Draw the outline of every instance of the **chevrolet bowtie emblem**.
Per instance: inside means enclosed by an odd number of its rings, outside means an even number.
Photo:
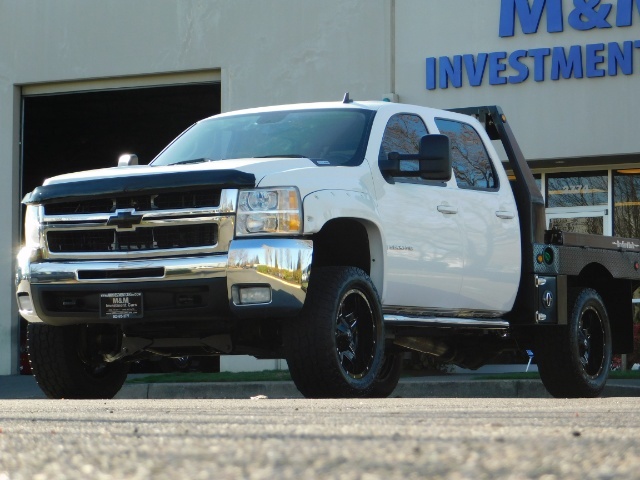
[[[135,225],[139,225],[144,215],[138,215],[134,214],[135,210],[133,209],[122,209],[120,210],[116,210],[116,212],[110,216],[106,224],[110,226],[115,226],[117,230],[131,230],[135,229]]]

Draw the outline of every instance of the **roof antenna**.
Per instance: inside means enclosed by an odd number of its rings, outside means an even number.
[[[349,96],[349,92],[346,92],[343,99],[342,103],[346,104],[354,102],[353,101]]]

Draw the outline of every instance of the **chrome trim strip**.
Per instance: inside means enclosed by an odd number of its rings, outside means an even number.
[[[98,223],[94,224],[88,223],[81,223],[73,224],[69,223],[63,224],[44,224],[44,231],[45,235],[49,231],[68,231],[81,230],[85,231],[90,230],[104,230],[127,231],[134,231],[139,228],[163,226],[180,226],[207,223],[218,223],[230,217],[213,216],[208,217],[186,217],[167,219],[157,219],[153,220],[142,219],[140,223],[134,225],[130,228],[120,228],[116,226]]]
[[[15,278],[16,290],[16,299],[22,295],[26,295],[31,301],[32,306],[31,280],[30,270],[32,261],[40,258],[40,249],[24,246],[17,255],[16,261],[17,261]],[[18,309],[21,316],[29,322],[38,323],[42,321],[34,310],[24,310],[20,308],[21,304],[18,300]]]
[[[428,318],[435,317],[463,318],[486,319],[491,319],[495,318],[500,319],[508,312],[504,311],[484,310],[473,309],[435,308],[416,307],[392,305],[383,305],[383,314],[406,316],[409,317],[424,317]]]
[[[226,274],[227,254],[202,256],[120,261],[95,261],[87,262],[75,261],[30,263],[30,284],[111,284],[119,282],[142,282],[199,279],[206,278],[223,278]],[[78,272],[87,270],[112,272],[125,271],[129,273],[150,268],[164,268],[165,273],[163,277],[136,277],[132,278],[128,275],[121,278],[97,279],[78,279]]]
[[[504,320],[495,320],[467,318],[435,317],[411,317],[396,315],[384,315],[384,321],[389,323],[396,324],[423,326],[445,327],[482,328],[491,328],[504,329],[509,328],[510,324]]]

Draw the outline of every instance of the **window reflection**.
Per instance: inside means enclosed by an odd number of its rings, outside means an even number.
[[[629,238],[640,238],[640,170],[635,169],[633,170],[621,170],[614,172],[613,179],[614,227],[614,235]]]
[[[586,206],[607,205],[608,201],[608,178],[606,172],[596,172],[591,174],[587,173],[582,173],[578,175],[572,174],[547,174],[547,192],[546,199],[547,207],[569,207]]]
[[[474,128],[467,124],[453,120],[435,119],[440,133],[447,135],[450,139],[453,171],[456,179],[457,185],[462,188],[493,189],[498,187],[495,173],[482,140]]]
[[[417,115],[405,114],[398,114],[391,117],[388,122],[384,133],[380,149],[379,160],[386,160],[389,153],[394,152],[405,154],[417,154],[419,151],[420,139],[427,134],[427,130],[421,118]]]

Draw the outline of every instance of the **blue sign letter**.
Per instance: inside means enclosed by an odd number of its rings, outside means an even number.
[[[621,27],[631,26],[632,22],[633,8],[634,0],[618,0],[617,9],[616,26]],[[640,16],[640,1],[635,3]]]
[[[611,25],[606,20],[612,8],[612,4],[604,4],[600,5],[601,0],[574,0],[575,9],[570,13],[568,19],[569,23],[574,29],[583,31],[595,28],[611,28]]]
[[[451,84],[456,88],[460,88],[462,85],[462,55],[457,55],[453,57],[453,64],[450,58],[442,56],[439,60],[439,67],[440,71],[439,80],[440,78],[439,85],[441,89],[446,89],[449,85],[449,80],[451,80]]]
[[[507,83],[507,79],[501,76],[500,73],[506,70],[507,66],[501,62],[508,57],[506,52],[493,52],[489,54],[489,79],[491,85],[499,85]]]
[[[426,60],[426,88],[429,90],[434,90],[436,87],[436,58],[432,57],[428,57]]]
[[[625,41],[623,44],[623,49],[621,49],[619,44],[615,42],[610,42],[608,45],[609,56],[608,57],[608,72],[609,76],[616,76],[619,68],[625,76],[633,73],[633,41]]]
[[[572,74],[575,78],[583,78],[582,55],[582,49],[578,44],[570,47],[568,56],[565,55],[564,47],[554,47],[553,50],[551,62],[551,80],[558,80],[561,74],[564,79],[571,78]]]
[[[509,64],[514,70],[518,71],[518,75],[509,76],[509,83],[514,84],[521,83],[525,81],[529,76],[529,68],[524,64],[519,59],[527,56],[527,50],[517,50],[510,54],[509,59]]]
[[[547,19],[547,31],[550,33],[563,31],[563,23],[562,0],[533,0],[533,5],[530,5],[529,0],[501,0],[501,6],[499,32],[499,37],[509,37],[514,36],[515,28],[515,19],[517,14],[519,19],[523,33],[528,34],[537,33],[544,9],[548,4]]]
[[[545,71],[545,64],[544,66],[545,57],[549,56],[551,52],[549,48],[538,48],[529,50],[528,56],[534,58],[534,79],[536,82],[540,82],[544,81]]]
[[[586,45],[586,75],[588,78],[601,77],[605,76],[605,70],[601,68],[598,68],[598,65],[603,63],[605,59],[603,55],[599,55],[600,52],[604,51],[605,46],[602,42],[598,44],[590,44]]]
[[[482,82],[484,74],[487,61],[487,53],[479,53],[477,57],[477,61],[474,62],[474,56],[469,54],[463,56],[464,63],[467,73],[468,80],[471,86],[480,86]]]

